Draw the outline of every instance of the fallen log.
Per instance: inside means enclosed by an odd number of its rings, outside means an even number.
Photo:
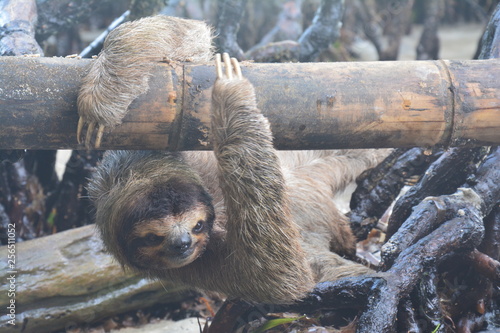
[[[470,175],[475,173],[476,164],[484,158],[490,149],[483,147],[468,148],[466,147],[456,147],[444,152],[425,172],[419,182],[412,187],[395,202],[391,216],[390,215],[387,231],[387,238],[390,238],[399,228],[404,221],[410,216],[412,209],[420,203],[425,202],[427,197],[448,194],[464,183]],[[440,206],[437,201],[435,207]]]
[[[417,147],[408,149],[396,149],[377,166],[364,172],[356,180],[357,186],[351,198],[349,216],[351,223],[351,227],[358,241],[366,239],[371,230],[376,226],[379,220],[397,197],[404,186],[407,178],[423,173],[434,159],[441,153],[431,154],[423,148]]]
[[[186,294],[180,291],[185,290],[166,281],[152,282],[130,272],[124,272],[121,266],[109,255],[104,252],[101,241],[94,234],[95,227],[91,225],[16,244],[15,249],[15,262],[7,259],[12,247],[4,246],[0,247],[0,257],[6,259],[0,261],[0,279],[4,282],[0,288],[0,306],[3,310],[0,316],[0,333],[22,332],[27,333],[41,333],[69,329],[77,325],[95,322],[103,318],[160,303],[176,302],[185,298]]]
[[[243,63],[243,74],[255,85],[259,106],[272,124],[276,147],[280,149],[313,149],[368,148],[422,146],[458,146],[497,145],[500,141],[500,59],[468,61],[432,61],[340,63],[266,64]],[[80,81],[92,60],[57,58],[1,57],[0,62],[0,149],[75,149],[84,147],[77,144],[76,134],[77,121],[76,98]],[[134,100],[122,125],[104,135],[102,149],[160,149],[193,150],[210,149],[210,99],[215,73],[213,66],[175,63],[159,63],[150,81],[150,91]]]

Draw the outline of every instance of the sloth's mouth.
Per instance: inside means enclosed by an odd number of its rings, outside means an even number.
[[[182,253],[171,254],[171,253],[165,256],[162,261],[164,261],[164,265],[163,267],[167,266],[167,268],[177,268],[185,266],[191,263],[199,257],[204,251],[205,246],[201,246],[199,241],[193,244],[192,244],[190,248],[186,250]]]
[[[181,253],[175,253],[169,252],[168,257],[173,261],[184,260],[193,254],[197,245],[198,244],[193,244],[193,245]]]

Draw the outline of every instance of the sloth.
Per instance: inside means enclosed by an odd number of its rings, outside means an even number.
[[[308,151],[278,151],[274,148],[270,124],[257,107],[257,101],[252,84],[242,76],[239,62],[225,54],[215,56],[216,79],[212,91],[211,140],[214,146],[212,152],[124,151],[107,151],[88,184],[88,191],[95,208],[96,225],[106,249],[123,265],[154,279],[168,280],[201,290],[219,293],[231,298],[241,298],[251,302],[286,304],[302,299],[318,282],[369,273],[371,269],[347,259],[355,254],[355,241],[347,220],[336,207],[332,198],[362,172],[380,162],[388,152],[371,150]],[[86,144],[97,128],[96,146],[100,143],[104,129],[118,126],[132,100],[147,90],[148,80],[153,65],[161,60],[206,62],[213,62],[212,31],[204,22],[163,16],[154,16],[122,25],[110,33],[99,56],[92,64],[79,92],[78,103],[80,119],[77,131],[79,140],[86,125]]]

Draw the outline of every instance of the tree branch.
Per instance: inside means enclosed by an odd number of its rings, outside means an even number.
[[[321,4],[314,18],[312,23],[301,36],[298,41],[300,45],[300,55],[299,60],[302,62],[310,62],[317,58],[321,51],[327,49],[330,45],[336,41],[340,34],[340,29],[342,25],[342,18],[344,10],[344,0],[322,0]]]
[[[216,41],[219,52],[225,52],[239,60],[243,60],[243,53],[237,41],[237,35],[239,28],[240,21],[243,16],[247,0],[225,0],[223,1],[219,1],[219,14],[216,30],[217,37]]]

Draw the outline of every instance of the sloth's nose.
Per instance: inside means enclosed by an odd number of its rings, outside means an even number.
[[[186,232],[181,235],[171,242],[170,246],[170,250],[175,253],[178,254],[182,254],[187,251],[190,247],[192,242],[191,236]]]

